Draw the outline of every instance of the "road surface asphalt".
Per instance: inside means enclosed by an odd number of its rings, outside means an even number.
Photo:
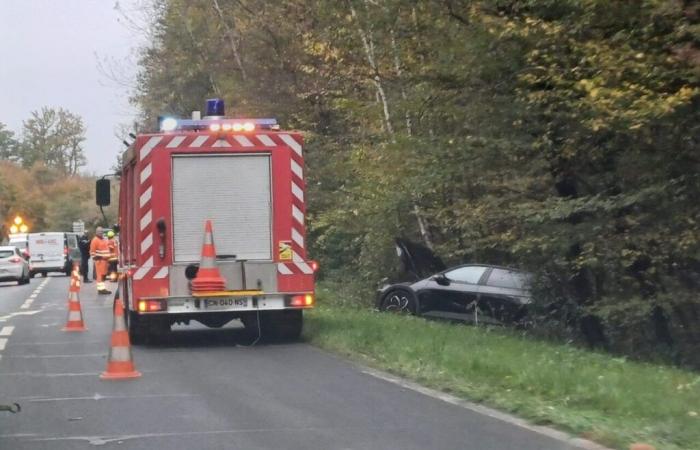
[[[197,324],[178,328],[149,345],[133,347],[134,362],[143,377],[124,381],[103,381],[98,376],[106,367],[112,324],[112,296],[96,296],[94,283],[83,285],[80,296],[87,332],[75,333],[61,332],[67,318],[68,276],[35,277],[30,284],[0,283],[0,404],[18,402],[23,410],[16,414],[0,411],[0,449],[85,449],[95,447],[127,449],[380,449],[567,450],[579,447],[406,388],[371,375],[358,366],[304,343],[273,343],[250,345],[251,340],[236,323],[214,331]]]

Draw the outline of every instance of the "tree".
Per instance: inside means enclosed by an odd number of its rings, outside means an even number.
[[[23,122],[22,140],[18,153],[19,159],[24,167],[30,167],[37,162],[44,162],[48,167],[58,169],[64,173],[73,175],[77,173],[80,167],[86,165],[86,158],[83,151],[82,144],[85,139],[85,127],[80,117],[62,108],[55,109],[45,107],[38,111],[32,111],[30,119]]]
[[[14,133],[6,128],[5,124],[0,123],[0,160],[7,160],[11,159],[16,156],[17,147],[18,143],[14,137]]]
[[[623,351],[641,353],[662,343],[683,361],[697,357],[700,338],[700,227],[700,159],[700,39],[698,2],[671,0],[612,2],[604,0],[435,0],[408,2],[401,0],[160,0],[153,2],[153,33],[142,55],[138,87],[132,99],[148,123],[161,113],[186,115],[209,95],[222,95],[238,115],[275,115],[284,126],[305,131],[310,245],[329,273],[354,278],[366,286],[382,277],[394,257],[392,239],[399,235],[432,241],[445,260],[514,265],[538,272],[548,282],[539,299],[557,313],[561,329]]]

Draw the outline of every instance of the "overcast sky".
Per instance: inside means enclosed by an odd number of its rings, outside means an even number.
[[[139,34],[125,25],[122,17],[115,7],[116,0],[0,0],[0,121],[17,133],[21,132],[22,121],[27,119],[31,112],[44,106],[64,108],[81,116],[87,128],[84,146],[89,163],[84,170],[98,174],[107,172],[116,160],[116,154],[125,148],[114,135],[118,124],[132,122],[136,111],[128,104],[129,88],[113,81],[100,70],[100,62],[106,61],[108,69],[117,69],[120,80],[132,82],[137,70],[135,52],[144,39]],[[134,7],[136,0],[120,0],[119,5],[127,11]]]

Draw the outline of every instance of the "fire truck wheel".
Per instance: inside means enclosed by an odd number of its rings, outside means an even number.
[[[299,340],[303,326],[303,316],[301,310],[285,310],[283,311],[273,311],[261,313],[261,330],[264,337],[288,341]]]
[[[141,345],[145,344],[148,340],[148,328],[146,323],[138,317],[138,315],[133,312],[129,312],[128,317],[128,331],[129,337],[131,344],[136,345]]]

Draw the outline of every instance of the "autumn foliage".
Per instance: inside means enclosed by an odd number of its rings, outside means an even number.
[[[518,266],[539,274],[537,297],[538,332],[640,356],[659,355],[676,362],[700,364],[700,201],[700,12],[697,2],[674,0],[620,2],[605,0],[432,0],[412,3],[399,0],[288,0],[273,2],[258,0],[164,0],[151,3],[150,44],[142,50],[141,69],[133,101],[141,110],[143,128],[150,128],[159,114],[190,115],[209,96],[224,96],[235,116],[276,116],[285,127],[306,132],[310,243],[327,276],[371,287],[396,265],[392,238],[403,235],[433,246],[448,262],[479,262]]]

